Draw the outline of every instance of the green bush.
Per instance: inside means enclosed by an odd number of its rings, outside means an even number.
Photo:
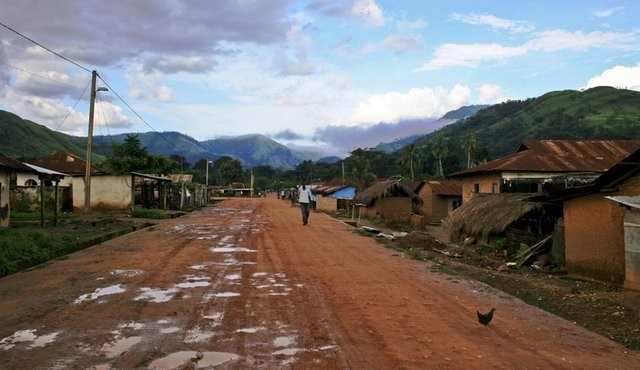
[[[133,212],[132,211],[132,216],[137,218],[160,219],[164,219],[168,218],[166,214],[163,210],[157,209],[135,208]]]
[[[22,228],[18,229],[2,228],[0,231],[0,276],[5,276],[25,268],[37,265],[66,254],[74,250],[76,246],[74,242],[70,237],[62,236],[51,236],[41,230]]]

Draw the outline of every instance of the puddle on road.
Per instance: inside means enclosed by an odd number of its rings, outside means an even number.
[[[120,355],[135,345],[142,341],[142,337],[138,336],[133,336],[131,337],[125,337],[117,339],[112,342],[103,344],[101,351],[109,358],[114,358]]]
[[[143,300],[147,300],[154,303],[158,303],[167,302],[171,300],[180,290],[176,288],[160,289],[154,289],[147,287],[140,288],[141,293],[136,297],[135,296],[134,301]]]
[[[296,343],[296,336],[280,336],[282,337],[278,337],[273,340],[273,345],[277,347],[287,347],[292,344]]]
[[[241,333],[255,333],[261,330],[265,330],[267,328],[263,327],[251,327],[247,328],[241,328],[236,330],[236,332]]]
[[[8,350],[14,347],[19,343],[31,343],[26,347],[29,349],[40,347],[42,347],[50,343],[54,342],[56,337],[61,333],[59,332],[55,332],[43,335],[36,335],[37,329],[29,329],[27,330],[23,330],[17,331],[12,335],[7,337],[0,340],[0,350]]]
[[[117,269],[115,270],[110,272],[111,275],[119,275],[127,277],[133,277],[142,274],[143,272],[142,270],[132,269]]]
[[[148,367],[152,369],[172,369],[181,368],[189,365],[190,364],[194,364],[196,368],[205,368],[220,365],[239,358],[239,356],[233,353],[217,352],[180,351],[171,354],[167,356],[153,361]]]
[[[176,285],[178,288],[187,288],[204,287],[209,286],[212,284],[210,282],[206,281],[193,281],[191,282],[186,282],[180,283]]]
[[[240,296],[240,293],[234,292],[218,292],[220,293],[215,293],[214,296],[218,298],[227,298]]]
[[[103,288],[98,288],[92,293],[82,295],[75,300],[74,304],[80,303],[86,300],[94,300],[102,296],[114,294],[122,293],[126,291],[122,286],[122,284],[118,284],[110,286]]]
[[[257,250],[251,249],[245,247],[228,245],[229,246],[223,246],[210,248],[211,251],[215,253],[227,253],[244,252],[248,252],[253,253],[257,252]]]

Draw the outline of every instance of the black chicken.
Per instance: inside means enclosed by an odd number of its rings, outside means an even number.
[[[492,308],[491,311],[485,314],[480,313],[482,312],[477,311],[477,315],[479,323],[486,326],[490,323],[492,319],[494,314],[495,308]]]

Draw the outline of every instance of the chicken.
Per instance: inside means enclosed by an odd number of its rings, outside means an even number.
[[[485,314],[481,313],[482,312],[477,311],[477,315],[479,323],[486,326],[490,323],[492,319],[494,314],[495,308],[492,308],[491,311]]]

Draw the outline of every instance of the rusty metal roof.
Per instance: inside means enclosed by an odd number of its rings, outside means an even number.
[[[28,172],[35,173],[36,171],[30,167],[19,161],[2,153],[0,153],[0,167],[3,168],[7,168],[16,170],[20,170]]]
[[[37,159],[30,163],[47,168],[71,175],[69,176],[85,175],[86,171],[86,161],[83,159],[75,155],[62,150],[55,152],[48,156]],[[92,164],[91,169],[91,174],[94,175],[107,174],[107,172]]]
[[[426,185],[430,187],[433,193],[438,195],[461,196],[462,194],[462,183],[458,181],[426,181]]]
[[[640,140],[524,140],[518,149],[517,152],[484,164],[452,174],[452,176],[467,176],[490,172],[518,171],[537,172],[604,172],[636,150],[640,148]]]

